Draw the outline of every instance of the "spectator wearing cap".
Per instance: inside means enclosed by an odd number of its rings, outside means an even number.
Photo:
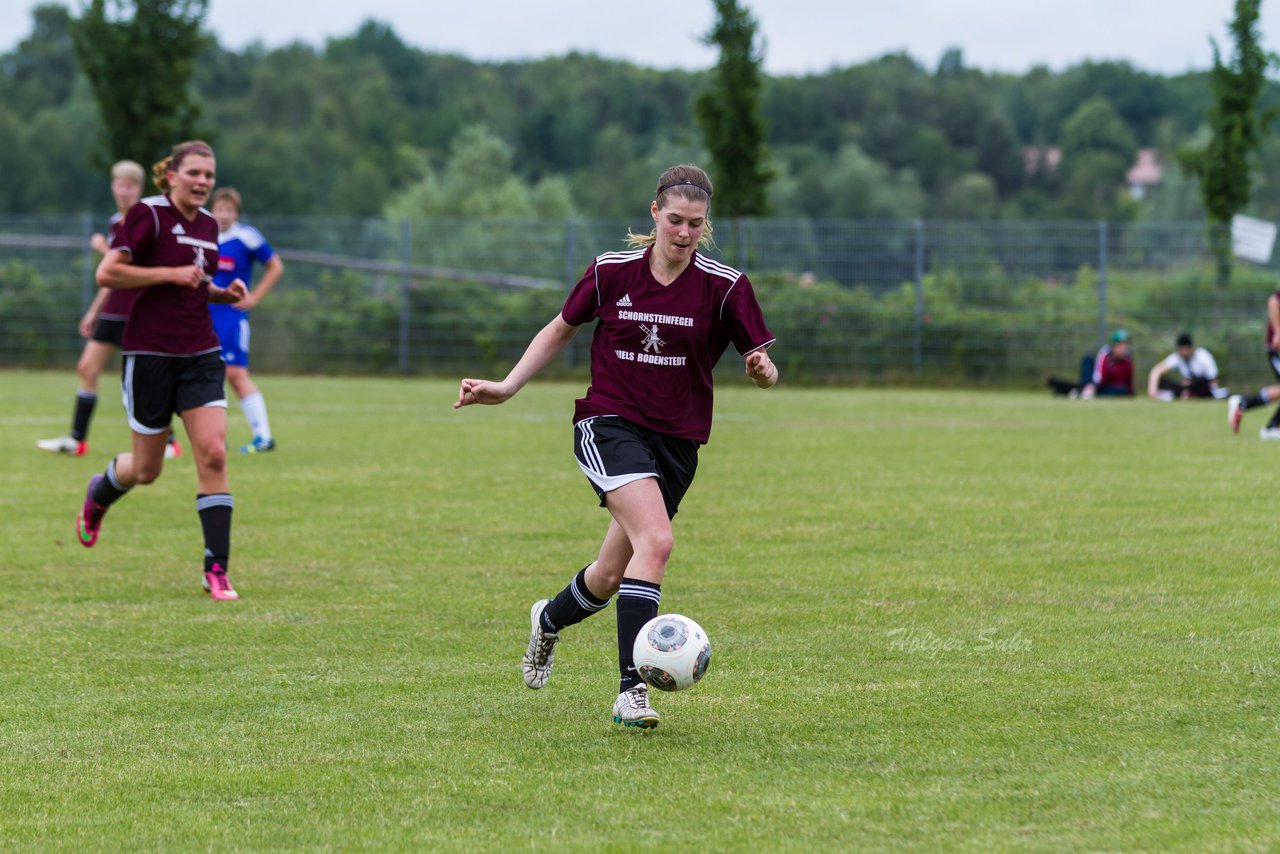
[[[1124,329],[1117,329],[1111,336],[1109,344],[1101,347],[1093,361],[1093,368],[1089,381],[1084,384],[1081,390],[1081,397],[1087,399],[1097,396],[1134,396],[1133,375],[1133,365],[1129,332]]]
[[[1186,331],[1177,336],[1174,352],[1153,366],[1148,376],[1147,395],[1152,398],[1167,401],[1178,399],[1205,398],[1222,398],[1227,396],[1228,391],[1217,386],[1218,370],[1215,360],[1206,348],[1195,346],[1192,336]]]
[[[1110,343],[1102,347],[1096,355],[1087,355],[1081,360],[1080,377],[1077,384],[1053,377],[1047,379],[1047,384],[1058,394],[1075,398],[1090,399],[1096,396],[1133,396],[1133,366],[1129,333],[1124,329],[1117,329],[1110,337]]]

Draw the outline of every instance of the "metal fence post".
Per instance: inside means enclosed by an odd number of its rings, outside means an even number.
[[[411,282],[410,277],[411,255],[411,221],[407,217],[402,220],[401,230],[402,252],[401,307],[399,329],[399,369],[402,374],[408,374],[410,361],[410,322],[411,302],[410,298]]]
[[[82,257],[83,261],[82,282],[82,311],[86,310],[93,299],[96,288],[94,256],[94,251],[91,246],[91,239],[93,232],[93,219],[91,214],[87,212],[82,215]]]
[[[1108,254],[1108,225],[1106,220],[1099,220],[1098,225],[1098,316],[1098,325],[1099,347],[1104,346],[1107,339],[1107,313],[1108,289],[1107,276]]]
[[[747,220],[744,216],[737,219],[737,241],[738,245],[737,250],[737,266],[739,271],[746,271],[748,263],[747,236]]]
[[[914,221],[915,241],[914,276],[915,302],[913,337],[913,360],[915,377],[921,378],[923,374],[923,330],[924,308],[924,286],[923,281],[925,270],[925,232],[923,219],[918,218]]]

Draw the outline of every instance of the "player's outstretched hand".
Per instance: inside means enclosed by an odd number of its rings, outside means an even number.
[[[461,381],[459,398],[452,406],[456,409],[473,404],[497,405],[509,399],[512,395],[503,384],[485,380],[465,378]]]
[[[778,376],[778,370],[765,350],[758,350],[749,354],[745,359],[745,372],[759,388],[769,388],[777,382]]]
[[[237,304],[246,298],[248,291],[242,280],[236,279],[225,288],[221,288],[210,284],[209,289],[209,301],[214,303],[229,304]]]

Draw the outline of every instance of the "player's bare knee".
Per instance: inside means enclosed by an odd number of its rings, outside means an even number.
[[[133,472],[136,484],[141,485],[147,485],[155,482],[161,474],[163,469],[163,461],[152,463],[148,463],[142,462],[135,456]]]
[[[199,457],[201,470],[205,474],[221,475],[225,473],[227,464],[225,444],[222,442],[207,444],[202,449]]]

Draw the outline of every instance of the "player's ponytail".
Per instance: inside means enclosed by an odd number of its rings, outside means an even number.
[[[186,156],[193,154],[214,157],[214,152],[209,144],[200,140],[190,140],[176,144],[169,155],[152,166],[152,180],[161,191],[166,193],[170,191],[171,185],[167,177],[168,172],[178,170]]]

